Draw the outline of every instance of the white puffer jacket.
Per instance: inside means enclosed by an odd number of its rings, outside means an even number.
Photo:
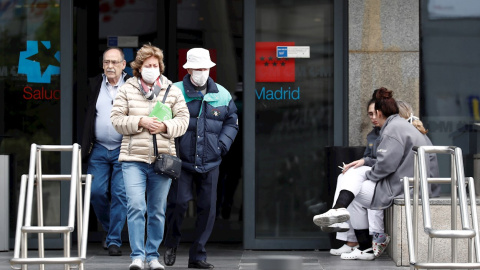
[[[139,126],[139,122],[142,117],[148,117],[155,105],[157,101],[162,102],[166,89],[172,82],[162,75],[160,80],[161,84],[161,90],[157,98],[153,100],[146,99],[140,89],[137,78],[133,77],[127,80],[120,88],[115,99],[111,113],[111,121],[116,131],[123,135],[119,157],[119,161],[132,161],[143,162],[151,164],[155,161],[153,146],[153,136],[148,129]],[[183,94],[179,88],[172,85],[169,91],[165,104],[171,108],[174,119],[163,121],[167,128],[167,133],[161,133],[156,135],[157,141],[158,153],[169,153],[172,155],[176,155],[174,138],[181,136],[186,132],[189,122],[189,112]]]

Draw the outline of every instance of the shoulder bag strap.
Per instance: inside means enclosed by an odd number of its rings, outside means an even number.
[[[153,140],[154,154],[156,158],[158,156],[158,152],[156,138],[156,134],[153,134]],[[171,85],[171,83],[167,88],[164,95],[162,102],[164,105],[166,100],[166,99],[170,89]],[[156,86],[156,87],[160,88],[157,86]],[[170,153],[170,148],[169,151]]]

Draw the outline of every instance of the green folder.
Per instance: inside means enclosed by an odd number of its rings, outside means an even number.
[[[171,108],[164,104],[158,101],[157,102],[155,106],[151,112],[149,116],[152,117],[157,117],[158,122],[159,121],[163,121],[167,120],[172,119],[172,113]]]

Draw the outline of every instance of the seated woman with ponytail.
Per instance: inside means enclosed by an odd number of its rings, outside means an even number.
[[[429,138],[427,136],[428,130],[423,126],[423,122],[417,117],[413,115],[413,110],[410,104],[406,102],[401,100],[397,100],[397,105],[399,108],[399,115],[404,118],[417,129],[420,133],[424,134],[425,138],[430,146],[433,145]],[[436,155],[430,155],[430,163],[431,165],[428,177],[439,177],[439,172],[436,160]],[[440,196],[441,188],[439,184],[429,184],[429,194],[430,198],[438,197]]]
[[[313,220],[316,225],[325,227],[350,220],[351,225],[354,230],[359,246],[353,252],[341,254],[341,259],[350,259],[371,260],[375,258],[372,248],[372,239],[369,233],[369,227],[367,209],[382,210],[392,205],[395,198],[403,197],[403,186],[401,179],[406,176],[413,177],[413,171],[414,157],[413,146],[420,146],[431,145],[430,140],[415,127],[399,115],[399,108],[393,96],[393,91],[381,87],[375,93],[375,108],[378,124],[381,128],[380,135],[377,140],[376,161],[365,174],[367,180],[363,181],[357,186],[353,185],[339,191],[337,200],[333,208],[325,213],[314,216]],[[436,155],[430,154],[429,172],[438,172]],[[362,166],[364,161],[362,159],[354,162],[356,166]]]

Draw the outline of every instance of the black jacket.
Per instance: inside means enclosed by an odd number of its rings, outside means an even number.
[[[96,104],[100,91],[103,80],[103,76],[104,75],[100,74],[94,77],[89,78],[89,84],[90,92],[87,99],[87,106],[83,131],[82,142],[82,161],[87,162],[92,149],[95,142],[95,126],[96,108]],[[132,76],[126,74],[124,78],[125,81]]]
[[[205,173],[215,168],[220,165],[222,158],[229,150],[238,132],[238,128],[237,108],[229,92],[222,86],[215,83],[212,78],[208,78],[207,89],[205,96],[194,90],[194,87],[190,80],[190,76],[188,73],[182,81],[174,84],[182,90],[190,113],[190,119],[187,131],[184,135],[178,138],[179,155],[182,160],[182,168],[191,172]]]

